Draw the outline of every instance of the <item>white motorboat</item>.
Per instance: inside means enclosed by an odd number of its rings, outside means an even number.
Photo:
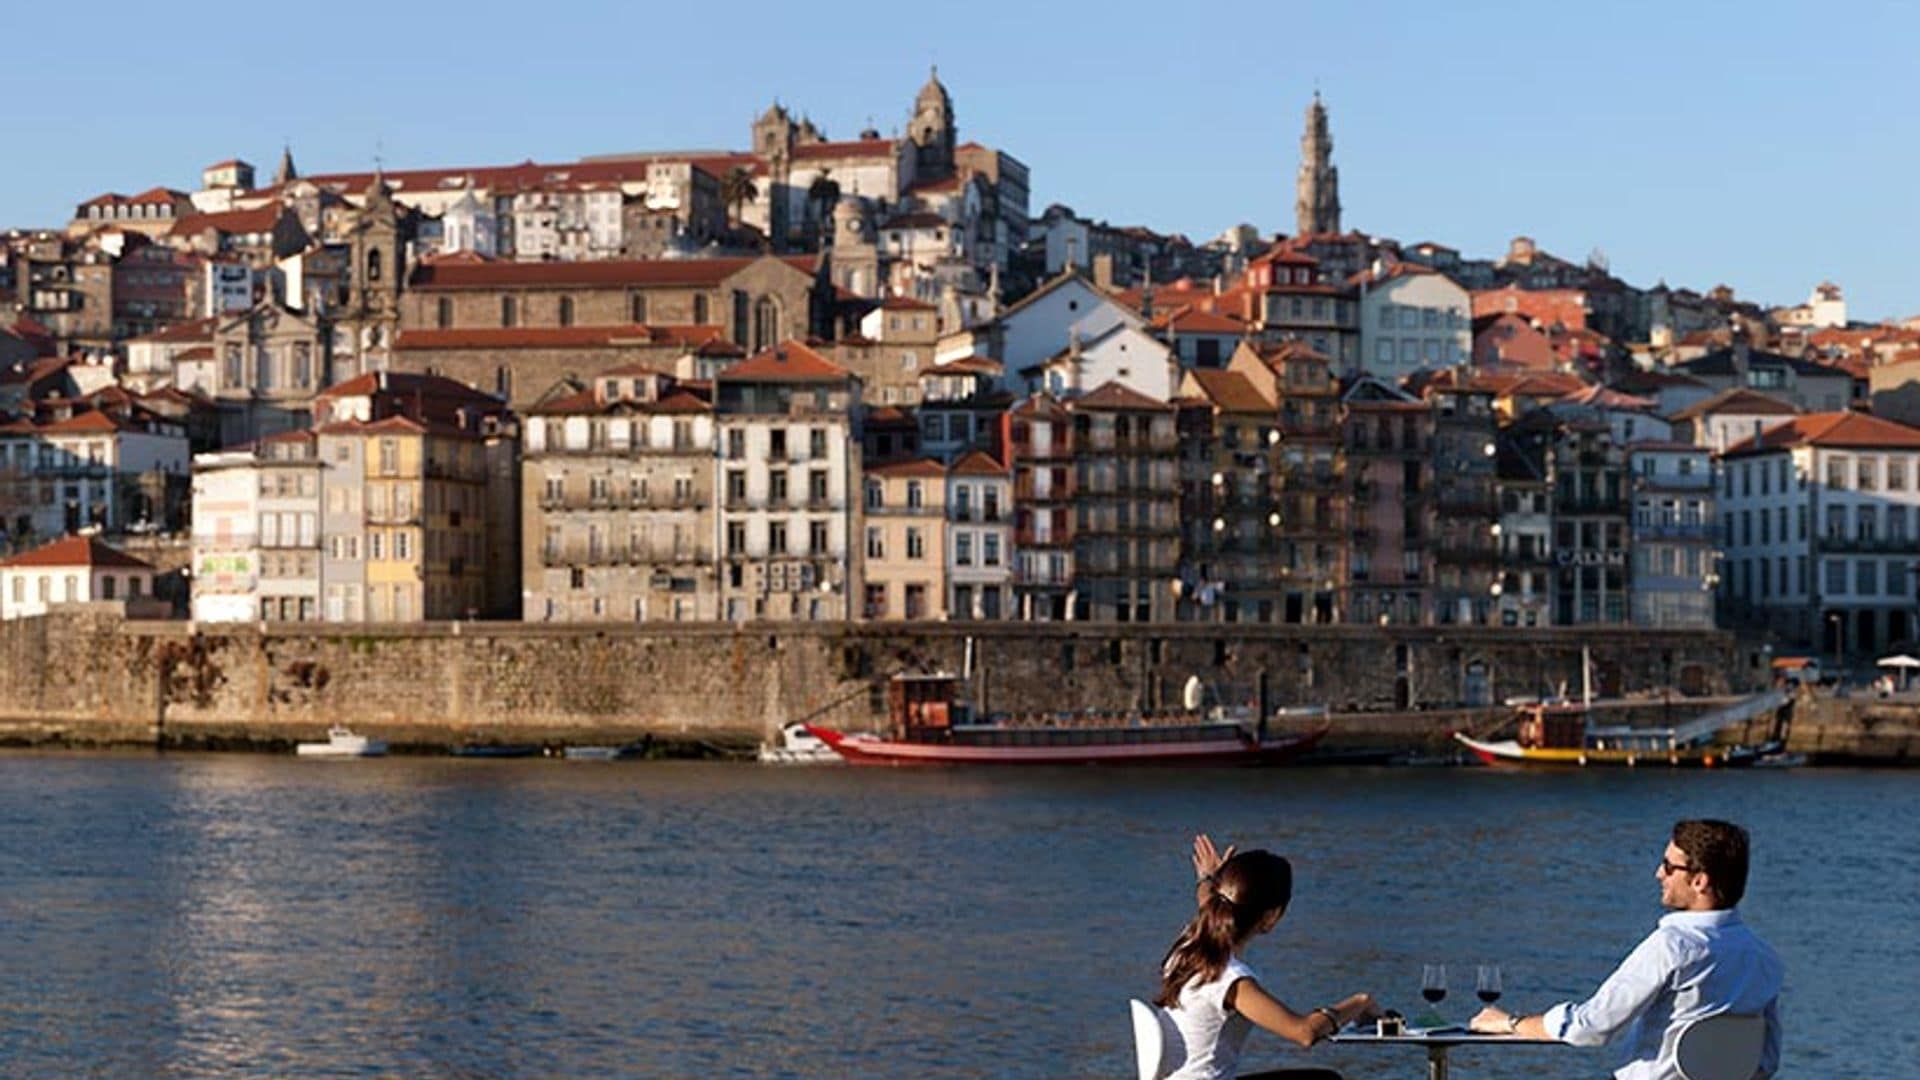
[[[382,740],[355,734],[345,726],[335,725],[329,729],[327,742],[304,742],[296,744],[296,755],[301,756],[332,758],[353,758],[383,756],[387,751],[387,744]]]
[[[824,741],[809,731],[804,724],[794,723],[782,727],[778,743],[762,746],[758,753],[758,762],[765,764],[790,765],[836,764],[841,761],[840,755]]]

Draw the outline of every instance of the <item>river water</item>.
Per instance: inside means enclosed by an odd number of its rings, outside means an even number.
[[[1653,869],[1675,817],[1722,815],[1750,825],[1757,847],[1745,917],[1787,960],[1785,1071],[1805,1077],[1913,1077],[1920,1054],[1920,774],[1893,772],[1576,772],[1547,775],[1460,769],[1205,771],[766,769],[744,765],[409,759],[326,763],[262,755],[0,754],[0,1073],[9,1076],[1130,1076],[1127,997],[1151,995],[1158,960],[1193,904],[1187,846],[1193,831],[1285,853],[1296,862],[1296,902],[1278,929],[1249,950],[1270,989],[1300,1008],[1361,988],[1412,1012],[1423,962],[1451,965],[1453,1017],[1470,1015],[1474,963],[1501,962],[1510,1006],[1533,1010],[1593,987],[1659,917]],[[1256,1031],[1243,1065],[1330,1064],[1357,1078],[1422,1076],[1419,1053],[1405,1048],[1288,1048]],[[1455,1077],[1603,1076],[1606,1052],[1550,1047],[1457,1050]]]

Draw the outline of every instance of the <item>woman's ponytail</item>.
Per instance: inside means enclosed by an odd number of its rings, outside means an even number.
[[[1206,897],[1163,960],[1161,986],[1154,1003],[1163,1007],[1177,1007],[1181,990],[1196,980],[1204,984],[1218,978],[1234,951],[1272,911],[1284,908],[1291,899],[1292,871],[1288,860],[1261,849],[1239,853],[1219,867],[1211,879]]]

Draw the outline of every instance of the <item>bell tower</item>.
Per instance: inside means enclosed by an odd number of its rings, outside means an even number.
[[[1301,142],[1301,161],[1297,180],[1296,233],[1301,236],[1339,233],[1341,208],[1338,195],[1338,173],[1332,162],[1333,145],[1325,109],[1317,89],[1306,113],[1306,123]]]
[[[950,96],[938,77],[934,67],[927,82],[917,94],[909,135],[916,149],[916,175],[923,179],[945,177],[953,172],[956,143],[956,128]]]

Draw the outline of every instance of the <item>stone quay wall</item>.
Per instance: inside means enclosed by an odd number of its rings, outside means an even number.
[[[608,743],[648,736],[670,742],[747,746],[795,719],[868,730],[883,724],[886,677],[913,669],[973,671],[970,696],[987,711],[1024,712],[1176,709],[1190,675],[1221,699],[1275,707],[1325,704],[1337,713],[1330,745],[1442,747],[1447,730],[1496,718],[1502,698],[1579,688],[1582,648],[1589,648],[1602,695],[1647,695],[1675,685],[1703,695],[1743,691],[1751,680],[1729,634],[1661,631],[1030,624],[561,626],[479,622],[347,627],[144,622],[81,610],[0,624],[0,740],[17,743],[276,746],[320,736],[336,722],[401,745],[446,746],[467,743]],[[1475,700],[1490,708],[1465,713],[1456,707]]]

